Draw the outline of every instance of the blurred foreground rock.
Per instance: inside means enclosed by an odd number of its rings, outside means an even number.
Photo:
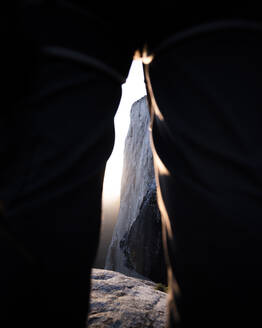
[[[167,294],[156,289],[156,284],[150,281],[133,278],[131,278],[117,272],[97,269],[93,269],[92,276],[91,306],[89,316],[88,327],[93,328],[110,328],[114,327],[129,328],[160,328],[165,327],[166,321],[166,308]]]

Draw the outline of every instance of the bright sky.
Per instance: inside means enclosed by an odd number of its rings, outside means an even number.
[[[130,111],[131,107],[134,102],[139,99],[146,95],[146,90],[144,80],[142,64],[142,60],[134,60],[131,66],[128,77],[126,83],[122,85],[122,96],[120,104],[115,117],[115,129],[116,133],[115,144],[113,152],[109,160],[108,160],[105,177],[104,184],[103,197],[104,201],[108,202],[116,200],[119,196],[120,192],[122,171],[123,161],[123,156],[125,140],[126,135],[128,131],[129,124],[130,118],[129,119]]]
[[[103,267],[105,263],[106,254],[111,241],[113,231],[117,218],[120,201],[119,202],[123,162],[124,148],[126,135],[128,131],[130,118],[130,110],[134,102],[146,95],[146,90],[144,80],[142,64],[142,60],[133,60],[126,83],[122,85],[122,97],[115,118],[115,145],[112,154],[107,163],[104,182],[103,193],[103,210],[100,242],[95,267]]]

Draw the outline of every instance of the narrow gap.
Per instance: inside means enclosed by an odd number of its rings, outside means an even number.
[[[130,110],[134,102],[146,95],[146,91],[143,72],[142,61],[137,59],[132,62],[126,83],[122,85],[122,97],[116,114],[114,119],[115,129],[115,143],[113,151],[107,163],[104,182],[102,205],[102,223],[99,248],[94,268],[104,268],[107,253],[111,240],[115,223],[116,223],[120,204],[120,197],[121,183],[123,160],[125,140],[128,131],[130,120]]]

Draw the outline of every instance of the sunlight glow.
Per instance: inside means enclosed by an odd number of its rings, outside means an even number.
[[[159,157],[156,151],[154,151],[154,158],[155,164],[158,170],[160,175],[169,176],[170,176],[170,173]]]
[[[107,251],[110,244],[115,224],[117,220],[118,212],[120,204],[120,194],[122,173],[124,153],[125,139],[128,131],[130,119],[130,110],[134,102],[146,95],[146,88],[145,88],[143,71],[142,60],[133,60],[126,83],[122,85],[122,97],[114,120],[115,126],[115,143],[113,151],[107,163],[104,181],[102,205],[102,220],[100,238],[100,242],[96,260],[95,267],[104,268]]]
[[[136,59],[132,63],[126,83],[122,85],[122,98],[114,120],[115,124],[115,145],[112,153],[107,163],[106,171],[105,175],[103,193],[103,202],[111,202],[118,198],[119,198],[120,193],[124,151],[125,139],[128,131],[130,119],[130,110],[134,102],[146,95],[146,90],[144,82],[142,60]]]

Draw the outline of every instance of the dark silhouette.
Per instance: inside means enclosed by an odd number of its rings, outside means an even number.
[[[158,189],[158,199],[164,227],[164,243],[169,276],[169,327],[198,325],[205,327],[257,326],[261,325],[260,300],[262,289],[261,277],[262,225],[261,189],[262,177],[261,131],[262,111],[262,63],[262,31],[260,9],[250,1],[244,5],[215,1],[204,5],[199,0],[189,7],[187,2],[170,4],[164,1],[142,4],[137,7],[126,3],[71,1],[14,1],[5,10],[2,32],[2,99],[0,127],[0,141],[1,257],[1,327],[84,327],[88,308],[90,285],[89,279],[99,239],[101,192],[105,164],[111,152],[114,140],[113,118],[121,96],[121,86],[127,75],[134,51],[146,47],[154,57],[152,63],[145,65],[148,99],[151,109],[151,122]]]

